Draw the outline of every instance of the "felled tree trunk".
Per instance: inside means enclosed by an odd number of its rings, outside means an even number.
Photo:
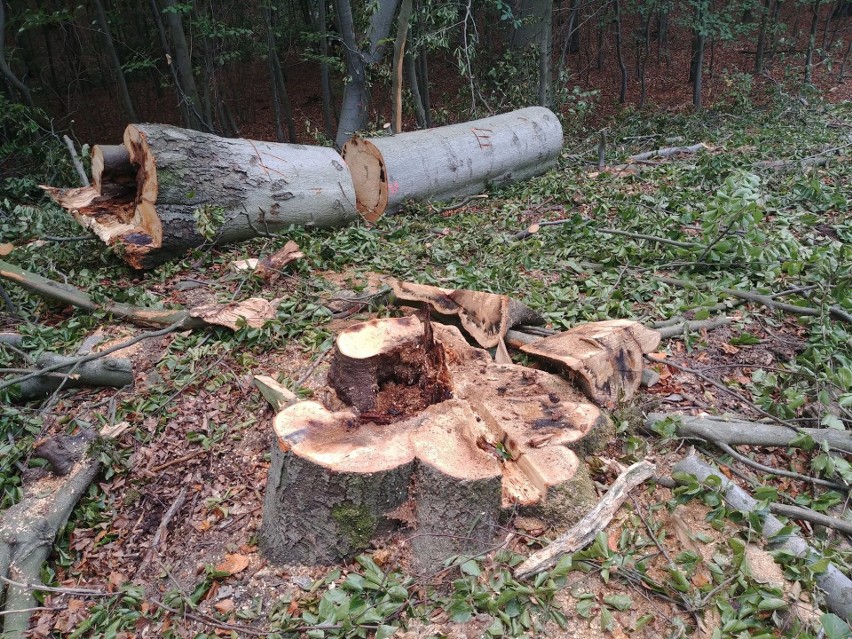
[[[49,373],[29,379],[14,387],[19,398],[25,400],[48,395],[61,386],[65,388],[75,388],[85,386],[95,386],[120,388],[133,383],[133,374],[131,362],[126,358],[105,358],[91,361],[76,365],[78,358],[64,356],[52,353],[45,353],[38,357],[35,364],[38,370],[65,364],[57,373]]]
[[[352,174],[359,213],[369,221],[375,221],[385,213],[398,211],[407,200],[441,200],[480,192],[490,185],[500,185],[527,179],[545,172],[555,165],[562,147],[562,128],[556,116],[548,108],[530,107],[509,113],[460,124],[369,139],[353,138],[343,146],[342,154]]]
[[[457,328],[434,325],[412,317],[376,320],[352,326],[338,336],[327,381],[340,401],[327,406],[313,401],[297,402],[278,413],[260,536],[263,551],[273,562],[309,564],[332,563],[360,552],[374,539],[406,523],[414,529],[410,544],[416,569],[426,571],[439,567],[448,556],[480,553],[491,545],[502,510],[512,508],[547,518],[554,526],[572,524],[592,508],[596,500],[592,484],[572,449],[609,421],[562,379],[537,370],[493,363],[487,352],[467,345]]]
[[[355,194],[347,167],[337,153],[329,148],[224,138],[205,133],[159,124],[129,124],[123,137],[126,157],[114,147],[104,147],[94,152],[93,183],[99,187],[65,190],[47,189],[53,198],[115,250],[134,268],[149,268],[206,243],[225,244],[279,231],[291,225],[324,227],[345,223],[355,218]]]

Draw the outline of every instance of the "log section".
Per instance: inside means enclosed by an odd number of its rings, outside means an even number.
[[[329,383],[339,403],[299,402],[278,412],[260,536],[263,552],[274,561],[285,563],[332,563],[360,552],[375,538],[408,523],[413,529],[411,540],[413,563],[420,572],[435,569],[450,555],[480,553],[490,545],[503,509],[525,508],[559,526],[573,523],[594,505],[594,490],[572,448],[580,445],[587,436],[605,428],[609,421],[562,378],[521,366],[495,364],[486,351],[469,346],[455,327],[437,325],[412,317],[376,320],[351,326],[338,335],[329,373]]]
[[[123,152],[114,147],[101,147],[93,162],[93,182],[100,187],[64,190],[47,189],[51,196],[122,256],[133,268],[149,268],[206,243],[224,244],[279,231],[291,225],[326,227],[355,220],[355,194],[347,167],[337,152],[327,148],[226,138],[160,124],[132,124],[124,132],[124,148],[135,173],[129,183]]]
[[[530,107],[512,112],[465,123],[371,139],[353,138],[343,146],[342,155],[350,169],[356,192],[358,212],[369,221],[377,221],[383,214],[397,212],[407,200],[442,200],[481,192],[490,185],[500,185],[527,179],[545,172],[555,165],[562,147],[562,127],[557,117],[545,107]]]

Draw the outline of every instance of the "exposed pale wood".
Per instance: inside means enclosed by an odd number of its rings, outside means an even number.
[[[557,366],[568,373],[591,399],[603,406],[611,407],[630,398],[640,386],[643,367],[642,355],[653,351],[658,346],[660,339],[659,333],[631,320],[611,320],[580,325],[564,332],[521,346],[522,351]]]
[[[399,211],[407,200],[446,200],[483,191],[489,184],[498,186],[526,179],[545,172],[555,165],[562,147],[562,128],[557,117],[548,109],[541,107],[529,107],[508,113],[468,122],[438,128],[369,139],[353,138],[343,146],[342,153],[351,171],[357,197],[357,209],[366,220],[375,221],[384,214]]]
[[[393,295],[397,301],[429,305],[433,311],[446,318],[457,318],[462,328],[483,348],[494,348],[513,326],[524,324],[532,325],[544,322],[542,317],[524,304],[507,296],[486,292],[461,289],[449,289],[401,281],[388,277],[387,282],[391,286]]]
[[[517,579],[525,578],[552,567],[562,555],[575,552],[592,542],[597,534],[606,527],[633,489],[651,477],[657,469],[654,465],[646,461],[641,461],[626,469],[613,483],[599,504],[573,527],[545,548],[531,555],[514,570]]]
[[[490,544],[503,508],[545,509],[551,524],[577,520],[591,505],[576,496],[592,494],[592,484],[572,448],[609,424],[598,408],[587,402],[565,380],[542,371],[493,362],[487,351],[469,346],[456,327],[431,324],[414,316],[369,321],[346,328],[337,338],[329,372],[329,384],[342,401],[332,408],[311,400],[286,406],[275,418],[275,442],[265,500],[261,544],[267,556],[279,562],[320,563],[334,562],[366,548],[370,540],[398,526],[387,519],[393,516],[413,525],[412,548],[417,570],[432,570],[451,554],[480,552]],[[575,504],[566,504],[566,494],[573,495]]]
[[[235,331],[243,324],[256,328],[262,328],[265,323],[275,317],[278,299],[270,301],[262,298],[249,298],[242,301],[223,304],[211,303],[192,308],[189,312],[190,316],[201,320],[208,325],[218,325],[227,327]]]
[[[275,411],[279,411],[291,404],[297,402],[298,398],[294,393],[271,377],[263,375],[255,375],[253,378],[254,383],[265,399],[268,401]]]

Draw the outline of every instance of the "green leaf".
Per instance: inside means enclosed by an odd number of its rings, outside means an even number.
[[[757,608],[761,611],[768,611],[777,610],[786,607],[787,603],[785,599],[777,597],[769,597],[761,600],[758,604]]]
[[[575,609],[578,615],[582,617],[587,619],[591,617],[592,612],[595,602],[593,598],[589,598],[587,599],[582,599],[577,602]]]
[[[386,639],[392,636],[398,629],[397,627],[389,625],[380,625],[376,632],[375,639]]]
[[[613,615],[609,608],[603,607],[601,609],[600,626],[601,630],[606,632],[610,632],[614,630],[615,624],[615,620]]]
[[[611,594],[613,595],[608,595],[603,598],[604,603],[620,611],[625,611],[630,609],[633,603],[631,597],[626,594]]]
[[[462,573],[472,576],[478,576],[482,573],[476,561],[471,559],[463,563],[460,567]]]
[[[821,615],[820,619],[825,635],[826,639],[849,639],[852,635],[852,630],[849,625],[838,616],[832,613],[825,613]]]

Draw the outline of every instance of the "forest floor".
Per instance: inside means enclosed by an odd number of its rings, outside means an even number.
[[[637,489],[600,539],[539,581],[515,582],[510,567],[561,532],[507,516],[497,551],[431,575],[412,575],[406,531],[381,541],[354,562],[323,568],[270,565],[258,551],[257,538],[269,460],[272,410],[252,385],[252,375],[272,375],[305,399],[324,385],[327,352],[337,331],[355,321],[397,314],[398,309],[366,305],[350,318],[335,318],[328,307],[341,290],[369,293],[380,276],[509,294],[541,312],[557,331],[587,321],[629,317],[643,322],[728,316],[731,324],[665,340],[658,351],[660,381],[611,413],[619,436],[585,461],[603,494],[622,464],[651,459],[664,478],[688,447],[663,429],[651,436],[643,428],[645,413],[772,415],[800,426],[852,428],[852,330],[827,312],[833,304],[852,312],[852,186],[852,105],[836,99],[850,84],[801,102],[768,80],[757,103],[734,88],[718,94],[717,108],[696,116],[681,108],[617,115],[608,120],[607,168],[621,164],[628,155],[675,143],[707,143],[708,151],[611,171],[597,167],[597,133],[572,128],[557,169],[449,212],[421,203],[371,225],[293,232],[224,248],[208,248],[144,274],[132,271],[98,242],[39,244],[40,236],[79,235],[79,229],[56,207],[22,207],[0,229],[15,245],[9,260],[54,280],[70,282],[96,295],[141,305],[188,306],[256,297],[282,298],[276,318],[261,329],[208,329],[170,334],[127,349],[136,374],[133,388],[66,391],[44,404],[3,405],[0,420],[6,464],[0,471],[3,509],[20,499],[22,478],[40,463],[30,457],[34,440],[84,427],[126,423],[129,427],[104,457],[105,471],[75,510],[42,574],[46,583],[72,591],[45,594],[33,618],[32,637],[210,637],[214,636],[403,637],[656,637],[817,636],[822,598],[813,583],[815,568],[787,559],[782,567],[772,562],[753,522],[717,506],[709,489],[703,497],[653,484]],[[19,331],[30,354],[46,350],[72,353],[93,332],[115,343],[140,332],[124,322],[47,303],[5,285],[25,322],[5,315],[1,329]],[[752,470],[708,443],[700,447],[703,457],[763,499],[798,503],[849,521],[847,494]],[[850,468],[818,448],[739,449],[765,465],[851,482]],[[306,255],[274,284],[229,267],[234,260],[269,255],[287,240],[295,240]],[[846,537],[799,521],[818,550],[848,572],[852,554]],[[803,317],[732,298],[723,288],[782,295],[789,303],[820,309],[817,317]],[[516,242],[510,237],[538,221],[571,220]],[[825,166],[801,167],[794,159],[828,157]],[[0,365],[14,367],[16,354],[0,349]],[[663,238],[659,241],[610,234],[607,229]],[[316,113],[297,103],[298,115],[316,123]],[[780,170],[759,164],[767,160],[793,160]],[[159,529],[159,546],[148,563],[143,561]],[[246,128],[245,135],[269,139],[269,131]],[[104,597],[80,595],[76,588],[100,590]]]

